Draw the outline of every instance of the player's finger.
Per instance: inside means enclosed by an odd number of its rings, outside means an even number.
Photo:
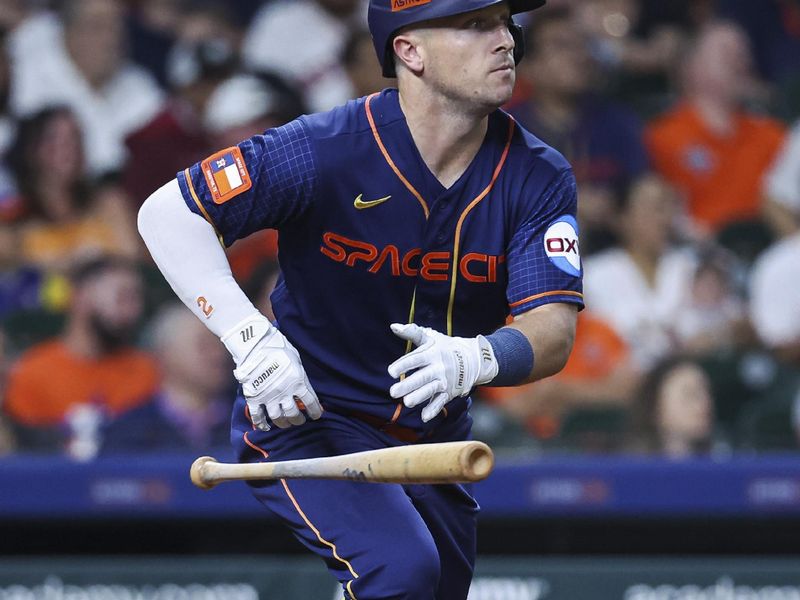
[[[299,408],[307,414],[310,419],[316,420],[321,417],[323,410],[316,394],[308,381],[307,377],[305,377],[305,385],[299,387],[295,395],[295,401],[299,404]]]
[[[415,350],[407,354],[402,356],[389,365],[388,370],[389,374],[394,378],[398,378],[402,374],[418,368],[422,367],[430,362],[430,357],[427,352],[427,348],[422,347]]]
[[[248,412],[249,412],[251,421],[256,428],[263,431],[269,431],[271,428],[267,420],[265,407],[262,403],[257,405],[248,403]]]
[[[418,370],[401,380],[393,384],[390,388],[389,392],[393,398],[398,399],[410,393],[435,379],[435,371],[430,367],[426,367]]]
[[[393,323],[390,327],[394,334],[403,339],[408,340],[417,346],[423,345],[427,337],[424,329],[413,323],[407,324]]]
[[[287,428],[289,424],[284,415],[279,401],[272,401],[266,405],[268,417],[274,425],[280,428]]]
[[[306,421],[305,416],[301,413],[299,408],[293,397],[286,397],[281,400],[280,405],[284,416],[290,425],[302,425]]]
[[[424,407],[421,413],[421,418],[423,422],[428,422],[441,412],[448,400],[448,395],[443,392],[438,394],[432,399],[428,405]]]
[[[442,381],[438,379],[426,384],[416,389],[403,397],[403,402],[406,407],[411,408],[421,404],[429,400],[439,392],[442,392],[444,387]]]

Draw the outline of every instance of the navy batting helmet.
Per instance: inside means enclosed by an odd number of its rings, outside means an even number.
[[[537,9],[545,4],[546,0],[370,0],[368,17],[369,27],[375,49],[385,77],[396,77],[391,42],[398,30],[405,26],[420,22],[469,12],[507,1],[512,15]],[[510,29],[515,41],[514,59],[517,64],[524,54],[524,41],[520,27],[512,22]]]

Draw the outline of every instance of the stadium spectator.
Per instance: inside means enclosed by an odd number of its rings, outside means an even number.
[[[204,65],[202,59],[231,67],[239,67],[242,36],[244,35],[243,27],[236,19],[230,3],[219,0],[185,0],[184,8],[176,24],[176,40],[168,55],[165,67],[167,80],[172,87],[181,86],[198,78]],[[198,53],[201,49],[209,54],[202,58]]]
[[[750,276],[750,317],[758,335],[763,344],[774,352],[781,359],[800,368],[800,230],[781,240],[761,254],[753,266]]]
[[[16,441],[11,429],[2,412],[2,408],[5,397],[8,366],[8,360],[5,336],[2,330],[0,330],[0,457],[11,453],[16,448]]]
[[[118,258],[102,257],[80,264],[71,275],[72,292],[66,328],[61,336],[27,349],[12,367],[4,410],[18,429],[20,446],[25,449],[76,452],[79,458],[90,458],[99,447],[98,429],[105,416],[112,417],[146,402],[157,390],[158,372],[155,359],[132,346],[142,312],[142,283],[135,264]],[[77,449],[69,446],[77,441]]]
[[[19,231],[15,225],[0,222],[0,320],[4,320],[19,311],[39,308],[42,303],[42,275],[38,270],[26,266],[21,263],[19,252]]]
[[[7,33],[0,27],[0,158],[7,152],[14,135],[14,120],[11,114],[9,102],[11,90],[11,69],[9,57],[6,49]]]
[[[9,104],[11,75],[9,58],[6,49],[6,42],[7,34],[0,24],[0,222],[12,221],[21,215],[22,205],[17,188],[8,166],[6,156],[15,134],[16,123],[11,113]]]
[[[675,459],[687,458],[694,455],[710,453],[715,447],[715,435],[714,400],[707,375],[693,360],[678,356],[661,361],[649,372],[643,382],[632,410],[632,450],[652,454],[658,454]]]
[[[209,98],[220,83],[233,73],[236,67],[237,59],[229,45],[213,41],[201,42],[193,47],[193,54],[182,59],[190,61],[172,77],[173,90],[163,109],[144,127],[132,133],[126,140],[129,156],[123,177],[124,185],[134,207],[138,208],[147,196],[170,179],[187,164],[193,164],[208,155],[211,147],[203,121],[203,117]]]
[[[28,9],[27,0],[4,0],[0,5],[0,30],[9,31],[21,23],[27,15]]]
[[[366,29],[366,3],[362,0],[277,0],[265,4],[253,20],[244,40],[242,50],[246,66],[254,70],[275,72],[286,78],[301,89],[306,103],[312,111],[327,110],[352,98],[355,94],[339,60],[351,30],[355,28]]]
[[[787,90],[790,84],[797,84],[800,71],[800,4],[792,0],[763,0],[757,3],[746,0],[717,0],[716,10],[720,17],[735,21],[747,34],[752,45],[755,63],[761,76]],[[800,105],[795,103],[795,109],[800,109]]]
[[[210,135],[212,146],[220,148],[229,147],[257,134],[263,133],[266,129],[282,125],[302,114],[303,109],[298,92],[279,76],[268,74],[256,75],[238,74],[221,83],[209,97],[204,116],[204,124]]]
[[[574,3],[576,22],[584,32],[590,35],[592,54],[600,65],[610,70],[617,70],[633,74],[653,74],[666,75],[673,65],[684,33],[700,15],[696,14],[698,6],[710,3],[684,0],[668,2],[625,0],[589,0]]]
[[[11,167],[22,197],[26,213],[20,227],[20,257],[24,263],[44,271],[64,272],[77,260],[91,254],[110,253],[133,256],[139,251],[133,219],[126,201],[111,181],[98,182],[92,185],[84,175],[84,147],[78,123],[70,110],[62,108],[49,108],[20,122],[17,137],[10,155]]]
[[[170,85],[167,73],[168,56],[177,39],[181,21],[186,9],[187,0],[137,0],[127,11],[126,25],[130,57],[132,61],[148,70],[164,89]]]
[[[128,35],[131,59],[148,70],[166,90],[176,84],[176,73],[193,60],[192,55],[195,47],[211,42],[224,46],[238,56],[245,28],[262,5],[264,0],[237,0],[233,3],[222,0],[126,0],[129,7],[127,14]]]
[[[102,453],[137,452],[152,452],[190,450],[198,452],[229,448],[230,426],[230,402],[227,396],[232,381],[229,374],[230,360],[224,348],[193,314],[182,305],[170,305],[161,310],[151,325],[153,333],[153,351],[160,367],[161,381],[159,389],[152,401],[124,413],[108,424],[103,433]]]
[[[584,289],[588,304],[597,315],[606,320],[629,345],[635,361],[644,369],[680,348],[684,349],[695,343],[698,350],[709,351],[735,342],[728,338],[744,312],[728,279],[729,271],[724,261],[706,259],[710,273],[698,268],[702,264],[695,249],[677,247],[673,244],[677,200],[673,189],[656,175],[648,174],[636,180],[623,196],[618,218],[621,244],[590,257],[585,261]],[[709,335],[708,347],[702,347],[693,338]]]
[[[361,29],[353,29],[342,51],[341,62],[351,83],[353,97],[362,97],[381,90],[391,84],[382,75],[381,68],[376,58],[369,31]]]
[[[751,341],[752,329],[749,324],[744,296],[736,282],[741,279],[744,268],[734,255],[714,245],[708,245],[696,251],[694,270],[685,301],[675,315],[672,325],[675,336],[683,353],[700,356],[720,351],[732,350],[742,347]]]
[[[677,105],[648,125],[646,132],[646,142],[655,168],[668,180],[686,195],[689,213],[699,227],[698,235],[714,233],[734,221],[753,219],[759,217],[762,179],[784,140],[784,127],[778,121],[749,112],[740,106],[755,87],[751,66],[750,48],[745,34],[735,24],[716,22],[705,27],[687,53],[682,72],[682,95]]]
[[[556,436],[566,414],[577,409],[618,406],[623,407],[629,406],[633,398],[633,393],[640,383],[641,373],[633,360],[627,344],[610,326],[587,309],[579,314],[573,350],[563,370],[556,375],[518,388],[481,388],[480,395],[525,425],[528,431],[541,441]]]
[[[527,57],[518,67],[520,77],[533,83],[530,98],[514,100],[508,108],[521,124],[564,154],[573,166],[581,196],[578,215],[581,228],[582,252],[585,256],[608,244],[613,223],[615,192],[624,182],[644,172],[648,165],[642,139],[642,126],[637,116],[629,110],[606,99],[599,92],[597,68],[590,55],[589,40],[576,25],[569,9],[544,12],[536,17],[527,31]]]
[[[12,32],[9,40],[12,63],[12,84],[11,105],[16,114],[29,115],[52,105],[68,105],[77,116],[85,135],[87,165],[91,174],[98,175],[121,169],[125,156],[124,137],[150,120],[160,108],[163,95],[156,82],[145,70],[130,63],[125,54],[125,37],[123,7],[119,0],[64,0],[60,13],[39,12],[31,15]]]
[[[800,120],[794,126],[783,148],[765,178],[763,211],[764,217],[774,232],[780,237],[791,235],[800,228]]]

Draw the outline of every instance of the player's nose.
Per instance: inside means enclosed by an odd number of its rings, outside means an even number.
[[[505,22],[503,25],[495,29],[495,34],[497,37],[497,45],[495,49],[496,52],[511,52],[515,47],[515,41],[508,26]]]

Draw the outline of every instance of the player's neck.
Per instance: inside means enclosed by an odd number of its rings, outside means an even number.
[[[414,142],[422,158],[430,170],[445,188],[449,188],[465,171],[476,155],[484,139],[488,124],[488,116],[471,114],[459,109],[452,101],[446,101],[442,98],[424,94],[400,94],[400,105],[405,117]]]

